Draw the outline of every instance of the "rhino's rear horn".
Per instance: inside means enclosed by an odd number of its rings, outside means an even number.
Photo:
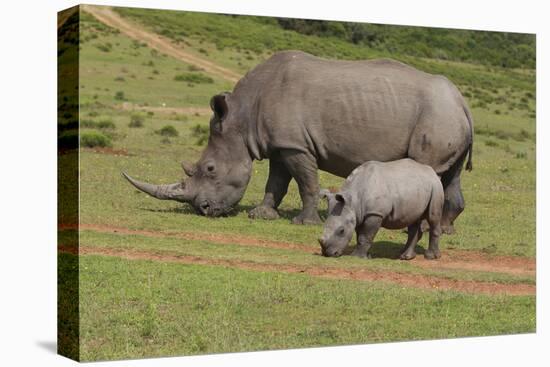
[[[181,166],[184,171],[186,175],[190,177],[194,175],[196,171],[196,165],[188,163],[189,162],[182,161],[181,164]]]
[[[190,196],[182,182],[175,183],[171,184],[161,185],[155,185],[139,181],[134,179],[130,176],[123,172],[122,173],[123,177],[127,179],[133,186],[142,191],[158,199],[165,200],[174,200],[182,202],[186,202],[191,200]]]

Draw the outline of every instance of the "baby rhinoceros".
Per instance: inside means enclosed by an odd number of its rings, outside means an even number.
[[[428,259],[440,258],[439,239],[441,233],[440,222],[444,201],[444,193],[441,180],[430,166],[421,164],[411,159],[402,159],[397,161],[385,162],[369,161],[356,168],[347,178],[340,192],[333,194],[326,190],[321,190],[321,197],[326,197],[328,201],[328,217],[325,223],[323,235],[319,240],[324,256],[335,257],[340,256],[352,238],[354,228],[357,234],[357,246],[351,255],[365,258],[370,257],[368,252],[380,227],[391,229],[399,229],[408,227],[408,239],[400,258],[406,260],[412,259],[416,256],[415,247],[422,235],[420,225],[423,218],[428,221],[430,228],[429,248],[425,252],[424,256]]]

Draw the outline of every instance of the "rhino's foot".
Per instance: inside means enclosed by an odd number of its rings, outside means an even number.
[[[351,256],[355,256],[360,258],[371,259],[372,257],[366,250],[365,248],[360,248],[362,247],[358,246],[352,251]]]
[[[416,253],[414,252],[403,252],[400,256],[399,258],[402,260],[411,260],[415,258],[416,257]]]
[[[271,207],[260,205],[251,210],[248,215],[250,219],[262,219],[271,220],[278,219],[279,217],[277,210]]]
[[[292,219],[292,224],[297,224],[312,225],[321,224],[322,222],[317,212],[312,213],[314,214],[306,215],[302,212],[297,216]]]
[[[439,250],[435,251],[429,249],[425,251],[424,255],[425,259],[432,260],[439,259],[441,256],[441,254]]]

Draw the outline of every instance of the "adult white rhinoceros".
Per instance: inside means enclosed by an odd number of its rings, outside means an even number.
[[[277,208],[285,195],[291,178],[296,179],[303,204],[302,212],[293,219],[293,223],[318,223],[318,169],[343,177],[367,160],[392,161],[407,157],[431,166],[441,178],[445,192],[445,204],[441,228],[451,233],[453,221],[465,209],[460,184],[460,176],[465,158],[469,155],[466,168],[471,169],[473,134],[472,118],[466,103],[458,89],[445,77],[426,73],[399,62],[386,59],[359,61],[339,61],[322,59],[300,51],[278,52],[245,75],[237,84],[232,92],[216,95],[211,100],[213,115],[210,122],[210,134],[207,147],[196,164],[181,163],[189,179],[169,185],[152,185],[138,181],[124,174],[135,187],[157,198],[188,202],[202,215],[217,216],[229,211],[242,198],[250,178],[254,159],[269,159],[269,174],[263,202],[249,213],[251,218],[278,218]]]

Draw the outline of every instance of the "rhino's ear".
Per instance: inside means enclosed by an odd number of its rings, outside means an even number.
[[[347,192],[341,192],[334,195],[334,196],[337,201],[345,205],[347,205],[351,204],[351,195]]]
[[[213,96],[210,101],[210,106],[215,115],[220,122],[226,117],[228,113],[228,109],[227,98],[230,94],[229,92],[226,92]]]

